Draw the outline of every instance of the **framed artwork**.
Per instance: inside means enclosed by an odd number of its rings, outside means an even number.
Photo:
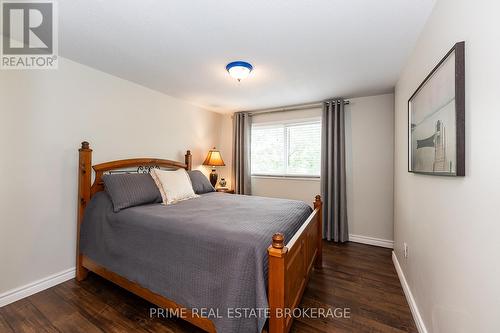
[[[465,176],[465,47],[465,42],[459,42],[452,48],[423,81],[408,101],[408,172],[444,176]]]

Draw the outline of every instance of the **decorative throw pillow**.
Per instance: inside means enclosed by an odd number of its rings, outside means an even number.
[[[114,212],[118,212],[123,209],[130,207],[158,202],[161,202],[161,194],[152,178],[149,174],[112,174],[110,175],[104,175],[102,179],[104,183],[106,191],[110,197],[113,204],[113,208]]]
[[[166,171],[155,169],[150,172],[156,180],[156,182],[160,184],[163,200],[163,204],[172,204],[180,201],[190,199],[198,196],[194,192],[190,179],[185,169],[180,169],[173,171]]]
[[[157,175],[157,174],[153,171],[157,169],[151,169],[150,174],[156,186],[160,193],[161,201],[162,203],[166,203],[167,201],[166,195],[161,183]]]
[[[215,190],[214,188],[211,184],[207,178],[201,171],[197,170],[193,170],[191,171],[187,171],[191,181],[193,189],[196,194],[203,194],[216,191]]]

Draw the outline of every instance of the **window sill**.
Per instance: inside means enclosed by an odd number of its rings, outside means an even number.
[[[251,175],[251,178],[262,179],[271,179],[290,180],[311,181],[319,182],[321,177],[317,176],[294,176],[288,175],[284,176],[278,175]]]

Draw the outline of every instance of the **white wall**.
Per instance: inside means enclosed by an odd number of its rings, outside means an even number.
[[[375,96],[349,99],[351,103],[346,106],[347,193],[348,199],[349,233],[354,236],[362,236],[387,240],[389,245],[393,238],[393,149],[394,97],[393,93]],[[252,190],[254,195],[287,198],[301,200],[311,204],[315,195],[320,193],[320,184],[319,179],[301,179],[252,177]],[[306,110],[257,115],[253,117],[254,123],[270,122],[285,119],[301,119],[321,116],[321,109]]]
[[[500,122],[499,102],[500,76],[499,46],[500,36],[500,23],[498,16],[500,5],[499,1],[439,0],[420,37],[415,49],[401,75],[396,87],[395,140],[395,251],[428,332],[437,333],[483,333],[500,332],[500,217],[500,135],[498,129]],[[466,178],[437,177],[407,173],[407,100],[429,72],[455,43],[465,39],[466,46]],[[409,257],[405,260],[403,254],[403,241],[409,244]]]
[[[388,247],[393,238],[393,158],[394,136],[394,94],[389,94],[350,99],[350,104],[346,106],[346,137],[347,193],[349,234],[374,238],[387,241]]]
[[[130,157],[146,156],[159,157],[182,161],[186,149],[192,149],[194,166],[200,164],[211,146],[220,144],[222,115],[203,110],[168,96],[65,59],[60,59],[59,70],[0,71],[0,99],[1,103],[0,144],[3,158],[0,164],[0,215],[0,294],[46,276],[74,267],[75,259],[77,184],[77,150],[82,140],[88,140],[94,150],[94,163]],[[230,165],[231,151],[222,150],[223,156]]]
[[[226,179],[227,185],[225,185],[229,188],[233,188],[232,183],[232,150],[233,120],[231,114],[221,114],[219,122],[220,126],[220,135],[219,144],[218,148],[220,149],[223,159],[225,163],[225,167],[217,167],[217,172],[219,176],[218,181],[223,177]],[[207,174],[212,170],[205,166]]]

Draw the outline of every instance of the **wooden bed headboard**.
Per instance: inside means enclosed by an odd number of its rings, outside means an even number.
[[[148,173],[153,168],[159,168],[176,169],[183,168],[187,170],[191,170],[192,164],[192,156],[189,149],[185,155],[185,161],[181,162],[163,159],[149,158],[139,158],[118,160],[92,165],[92,152],[89,142],[83,141],[79,150],[79,202],[83,209],[94,194],[104,190],[104,184],[102,180],[102,176],[107,173]],[[92,169],[95,173],[95,177],[92,184]]]

